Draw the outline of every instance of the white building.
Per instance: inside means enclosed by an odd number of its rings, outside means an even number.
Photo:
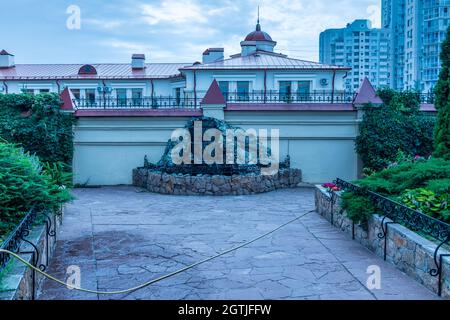
[[[320,38],[320,62],[330,64],[342,66],[349,66],[353,69],[346,78],[345,84],[347,90],[357,90],[361,85],[366,76],[376,88],[390,86],[389,68],[388,65],[389,57],[388,34],[385,30],[373,28],[369,20],[356,20],[341,29],[329,29],[321,33]]]
[[[303,182],[316,183],[331,181],[337,177],[352,180],[357,178],[361,166],[354,148],[361,114],[358,107],[366,103],[380,103],[371,84],[366,80],[360,90],[345,91],[345,79],[349,76],[350,68],[294,59],[275,52],[276,42],[266,33],[262,31],[259,22],[254,30],[241,43],[242,51],[226,59],[222,48],[210,48],[204,52],[201,62],[191,63],[150,63],[143,54],[134,54],[130,63],[118,64],[51,64],[47,65],[25,64],[15,64],[14,57],[4,50],[0,54],[0,90],[4,93],[21,93],[60,92],[63,103],[63,109],[74,113],[77,120],[74,130],[74,157],[73,162],[74,184],[105,185],[130,184],[133,169],[143,164],[144,155],[152,162],[158,162],[174,130],[182,127],[194,117],[207,116],[225,120],[229,124],[246,129],[276,130],[279,134],[280,161],[289,155],[292,167],[301,169]]]
[[[319,102],[339,100],[346,98],[351,101],[352,96],[344,93],[344,80],[350,68],[293,59],[274,51],[276,44],[268,34],[262,31],[259,21],[255,29],[241,43],[242,51],[225,60],[223,48],[210,48],[203,53],[202,62],[190,63],[152,63],[146,60],[144,54],[134,54],[129,64],[94,64],[90,65],[72,64],[14,64],[14,56],[5,51],[0,52],[0,93],[15,93],[26,92],[36,94],[42,92],[62,92],[65,87],[69,88],[77,100],[76,105],[79,108],[137,107],[148,106],[156,108],[161,107],[183,106],[194,107],[199,105],[204,95],[214,79],[218,81],[228,100],[246,102],[256,101],[275,102]]]

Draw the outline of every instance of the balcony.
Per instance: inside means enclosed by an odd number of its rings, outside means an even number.
[[[73,99],[74,106],[77,110],[90,109],[162,109],[187,109],[189,110],[201,108],[201,102],[206,93],[205,91],[197,91],[195,95],[193,92],[185,92],[183,97],[162,96],[135,98],[129,98],[123,99],[117,98]],[[227,92],[223,94],[227,104],[292,104],[307,104],[316,103],[343,104],[352,103],[356,93],[344,91],[315,91],[308,93],[284,93],[277,91],[255,91],[246,92]]]
[[[199,100],[194,98],[185,97],[181,98],[173,97],[164,97],[160,96],[160,97],[126,98],[127,99],[115,98],[78,99],[73,99],[73,101],[76,110],[91,109],[195,109],[199,107]]]

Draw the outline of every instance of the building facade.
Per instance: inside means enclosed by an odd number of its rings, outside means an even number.
[[[74,113],[77,119],[74,129],[74,154],[73,163],[74,183],[84,185],[107,185],[130,184],[133,169],[142,165],[145,155],[150,162],[158,162],[173,131],[182,127],[194,117],[208,116],[217,118],[244,129],[279,130],[280,161],[290,156],[292,167],[302,169],[303,182],[316,183],[331,181],[338,176],[351,181],[358,177],[359,163],[354,147],[361,115],[353,103],[366,103],[376,95],[368,82],[365,91],[357,96],[345,89],[345,81],[351,68],[294,59],[275,51],[276,43],[261,27],[259,22],[254,30],[241,43],[241,51],[226,59],[223,48],[210,48],[204,51],[201,62],[191,63],[149,63],[142,54],[134,54],[130,63],[118,64],[53,64],[47,65],[15,64],[14,56],[5,51],[0,52],[0,94],[24,92],[34,94],[49,92],[61,93],[63,109]],[[213,87],[219,88],[220,103],[208,98],[208,92]]]
[[[328,29],[321,33],[320,38],[320,62],[330,64],[342,66],[348,66],[352,68],[345,81],[345,86],[347,90],[357,90],[361,85],[365,78],[369,78],[372,84],[377,88],[391,86],[390,82],[389,61],[390,57],[388,32],[385,30],[372,28],[370,20],[356,20],[341,29]]]
[[[349,68],[294,59],[274,51],[276,43],[266,32],[262,31],[258,21],[255,31],[251,32],[241,43],[241,52],[225,59],[223,48],[209,48],[203,54],[202,61],[193,63],[148,63],[143,54],[134,54],[129,64],[53,64],[43,65],[14,63],[14,56],[3,50],[0,54],[0,93],[17,93],[24,92],[35,94],[42,92],[60,92],[67,88],[71,90],[78,108],[84,108],[157,107],[198,107],[202,99],[213,80],[217,80],[223,92],[228,100],[246,102],[256,101],[285,102],[305,101],[312,102],[347,98],[351,100],[352,96],[344,94],[344,84]]]
[[[441,66],[440,56],[440,46],[446,35],[447,29],[450,25],[450,0],[383,0],[382,4],[383,18],[382,25],[390,34],[391,59],[390,63],[391,67],[392,87],[399,90],[418,90],[425,93],[432,91],[438,79]]]

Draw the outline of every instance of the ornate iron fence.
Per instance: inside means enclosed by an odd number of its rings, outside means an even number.
[[[15,228],[7,237],[0,247],[2,249],[20,254],[31,255],[31,264],[43,271],[47,268],[49,261],[49,237],[56,237],[56,222],[57,216],[63,215],[59,211],[49,215],[49,211],[32,208],[23,218]],[[46,260],[43,264],[40,258],[41,254],[37,245],[27,238],[38,220],[39,214],[44,218],[45,228],[45,244]],[[0,253],[0,271],[4,270],[8,265],[11,260],[11,255],[4,253]],[[36,288],[36,274],[35,270],[32,270],[32,298],[34,301]],[[23,247],[24,243],[30,245],[32,251],[24,251]]]
[[[286,104],[309,103],[352,103],[356,94],[355,92],[339,91],[330,91],[322,90],[305,93],[289,93],[271,90],[266,91],[256,90],[246,92],[227,92],[223,94],[228,103],[260,103],[264,104],[267,103],[271,104],[276,103]]]
[[[439,254],[439,250],[446,244],[450,243],[450,225],[444,222],[427,215],[419,211],[413,209],[377,193],[338,178],[336,181],[337,186],[344,190],[366,195],[370,199],[380,211],[383,218],[381,223],[382,231],[377,237],[384,240],[384,260],[386,260],[387,248],[387,239],[388,225],[395,223],[401,224],[410,229],[427,235],[435,239],[439,242],[434,253],[434,260],[436,267],[430,270],[430,275],[438,278],[438,294],[441,295],[442,291],[442,272],[443,258],[449,256],[448,254]],[[387,217],[392,221],[385,222]]]
[[[168,97],[159,96],[159,97],[128,98],[124,99],[116,98],[77,99],[72,100],[76,109],[194,109],[199,107],[200,99],[190,98],[186,97],[182,98],[168,96]]]

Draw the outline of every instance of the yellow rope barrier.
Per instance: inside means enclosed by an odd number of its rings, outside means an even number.
[[[149,281],[135,287],[123,290],[115,291],[101,291],[86,289],[74,286],[58,279],[34,266],[17,254],[8,250],[0,249],[0,253],[4,253],[10,255],[41,275],[57,283],[70,289],[92,294],[103,295],[117,295],[131,293],[149,286],[156,283],[184,272],[195,267],[220,257],[244,247],[249,245],[291,224],[299,220],[309,214],[316,210],[312,210],[296,218],[291,220],[280,226],[254,239],[210,257],[190,265],[168,274]]]

